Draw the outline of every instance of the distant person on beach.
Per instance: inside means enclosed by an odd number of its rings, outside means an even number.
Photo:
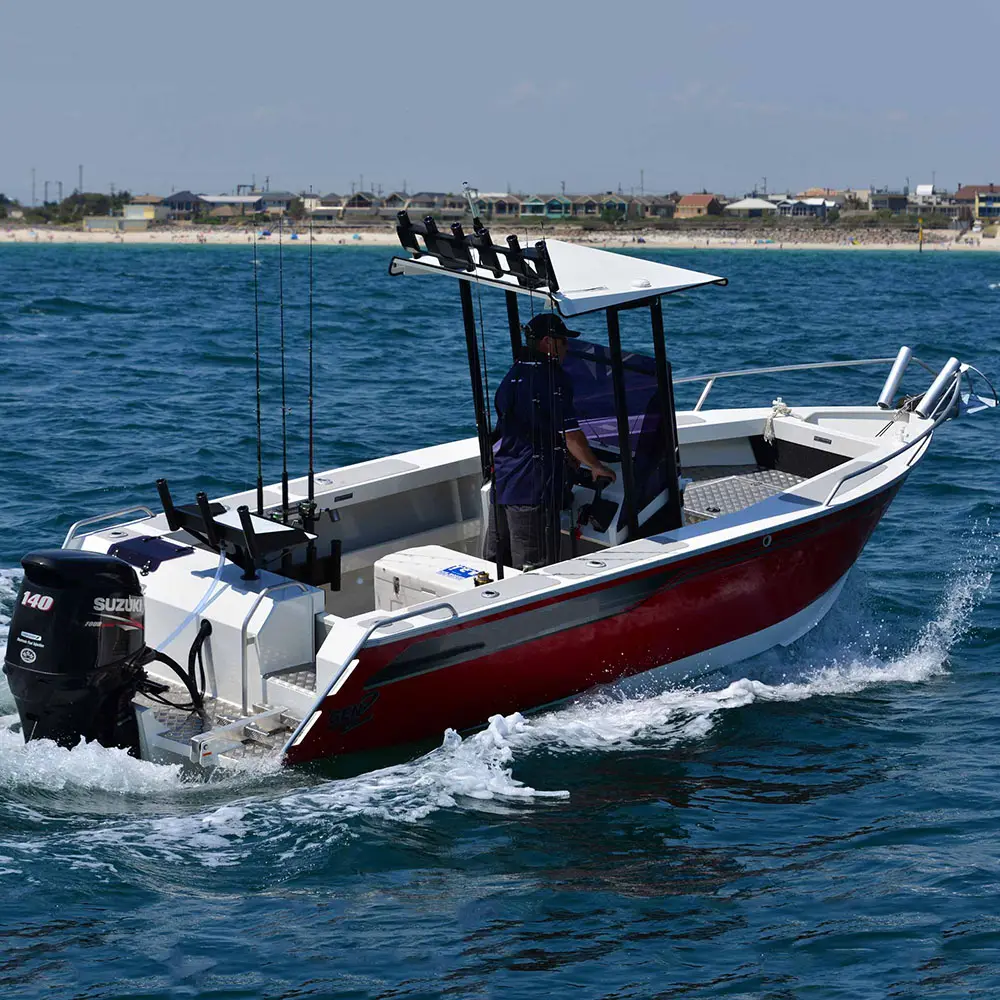
[[[526,346],[500,384],[495,396],[498,440],[494,450],[495,484],[495,504],[491,501],[484,557],[518,569],[528,569],[559,560],[558,512],[562,509],[565,484],[565,451],[590,470],[595,478],[616,479],[614,471],[602,463],[594,454],[576,419],[573,402],[573,383],[561,366],[568,352],[568,338],[579,336],[554,313],[541,313],[524,326]],[[495,505],[499,523],[493,523]],[[547,547],[546,534],[554,536]]]

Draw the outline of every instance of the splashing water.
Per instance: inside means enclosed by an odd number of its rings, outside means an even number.
[[[533,719],[524,734],[526,741],[574,750],[627,745],[651,739],[670,742],[704,738],[712,728],[715,716],[720,712],[743,707],[758,702],[799,702],[815,697],[855,694],[873,686],[901,683],[916,684],[946,672],[946,662],[950,652],[966,633],[974,610],[988,592],[997,558],[997,536],[992,534],[987,521],[971,531],[966,548],[970,554],[947,581],[943,597],[932,620],[926,624],[910,650],[892,659],[883,659],[874,651],[843,663],[837,661],[802,671],[800,680],[776,684],[743,677],[716,691],[702,688],[675,688],[636,697],[618,697],[612,688],[584,697],[566,708]]]
[[[2,568],[0,572],[0,661],[6,653],[8,629],[13,612],[14,603],[17,597],[23,575],[22,569]],[[13,711],[14,704],[5,675],[0,672],[0,713]]]

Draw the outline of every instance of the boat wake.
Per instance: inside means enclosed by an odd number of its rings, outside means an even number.
[[[532,787],[513,775],[518,764],[538,763],[539,753],[580,753],[681,745],[704,739],[726,712],[758,703],[799,702],[833,696],[851,696],[875,686],[920,683],[946,673],[949,655],[969,629],[972,614],[989,590],[996,557],[996,543],[984,546],[979,536],[970,547],[978,553],[949,578],[936,612],[906,651],[889,654],[877,642],[877,628],[857,636],[858,608],[843,600],[817,629],[788,649],[739,665],[740,676],[718,688],[670,688],[626,695],[612,688],[590,693],[563,707],[528,718],[495,716],[485,730],[464,738],[449,730],[439,748],[417,759],[347,779],[319,781],[307,771],[278,771],[273,762],[238,772],[217,771],[209,782],[186,775],[179,767],[150,764],[90,743],[68,750],[44,740],[26,745],[8,726],[17,717],[9,714],[0,723],[0,787],[6,790],[7,825],[33,831],[28,841],[5,839],[0,848],[7,870],[20,870],[11,851],[35,853],[47,841],[49,850],[78,852],[105,847],[143,854],[180,851],[191,862],[213,868],[239,864],[264,840],[286,860],[364,835],[357,830],[368,822],[415,824],[441,810],[513,811],[569,796],[565,789]],[[20,574],[4,570],[0,574],[0,613],[7,622]],[[9,692],[3,684],[0,701],[7,713],[13,712]],[[46,835],[51,822],[77,829]],[[849,628],[855,631],[855,647],[845,646],[842,637]],[[759,676],[782,674],[770,682],[749,678],[750,671]]]

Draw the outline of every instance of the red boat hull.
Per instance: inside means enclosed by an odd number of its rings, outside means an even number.
[[[773,533],[767,546],[760,536],[570,593],[535,601],[492,616],[361,650],[358,665],[337,695],[327,698],[303,737],[286,751],[286,763],[293,764],[440,737],[448,727],[461,731],[485,724],[492,714],[528,710],[568,698],[598,684],[609,683],[698,654],[775,626],[808,608],[834,587],[853,565],[900,485],[896,484],[860,503]]]

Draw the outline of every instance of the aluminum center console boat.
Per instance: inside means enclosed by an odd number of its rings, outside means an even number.
[[[710,392],[717,381],[756,373],[729,371],[674,380],[667,355],[660,299],[665,295],[726,282],[718,276],[553,240],[522,248],[514,236],[498,245],[477,219],[472,235],[399,216],[402,254],[392,259],[390,274],[442,279],[459,286],[478,434],[475,438],[398,454],[248,491],[178,506],[161,479],[159,509],[135,508],[77,522],[60,549],[29,554],[4,662],[26,739],[97,739],[150,759],[210,767],[252,755],[274,755],[289,765],[413,744],[485,725],[492,714],[546,707],[591,688],[656,671],[663,682],[692,682],[705,672],[795,640],[823,618],[883,513],[946,419],[997,405],[976,392],[977,370],[955,358],[925,375],[905,346],[896,357],[827,364],[846,369],[884,363],[890,371],[878,401],[832,406],[755,399],[743,408],[711,409]],[[519,303],[573,317],[601,311],[606,316],[607,342],[574,342],[565,366],[574,381],[577,415],[595,453],[618,474],[610,487],[581,474],[564,509],[555,512],[550,564],[525,572],[481,559],[493,465],[490,414],[473,300],[476,293],[505,295],[512,353],[521,350]],[[644,309],[650,320],[651,354],[622,350],[618,315]],[[673,385],[698,380],[705,388],[692,411],[676,411]],[[916,373],[923,388],[907,396],[899,387]],[[764,369],[772,374],[823,364]]]

